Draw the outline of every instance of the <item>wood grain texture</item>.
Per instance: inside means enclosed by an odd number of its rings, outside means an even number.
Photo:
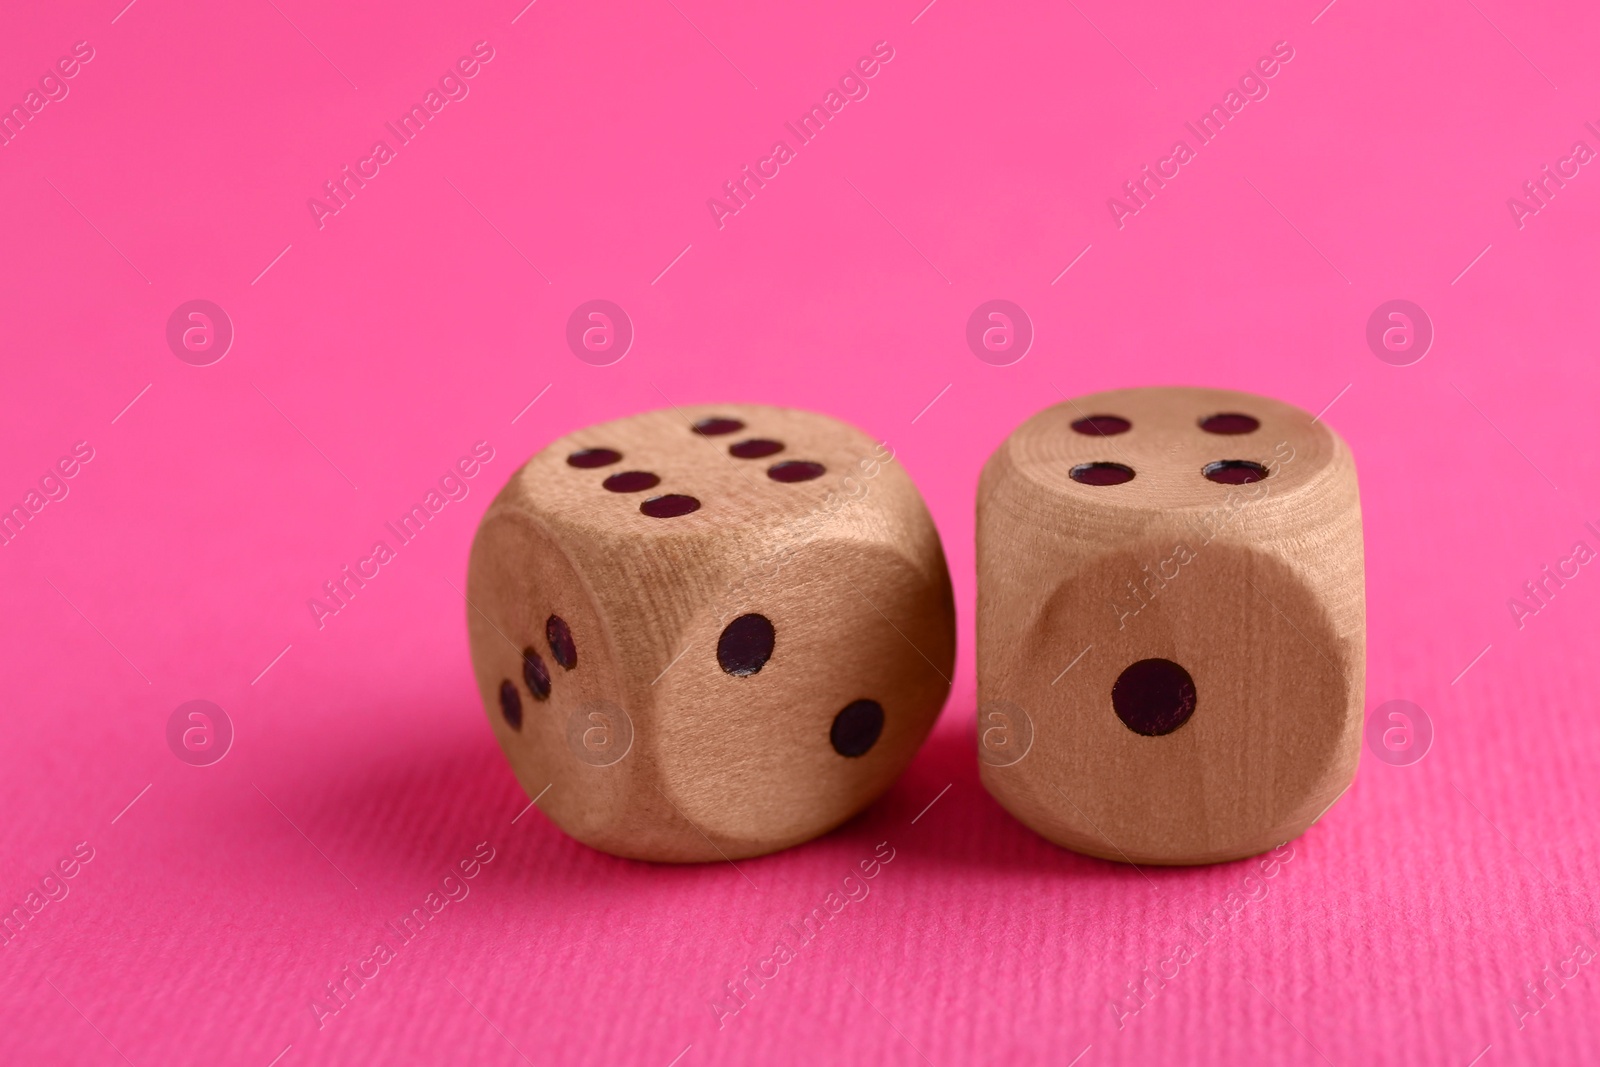
[[[982,781],[1001,804],[1047,839],[1080,852],[1140,864],[1206,864],[1257,854],[1301,833],[1349,787],[1358,763],[1364,695],[1365,629],[1362,529],[1356,474],[1350,450],[1328,427],[1290,404],[1242,393],[1175,387],[1114,391],[1082,397],[1038,412],[1002,443],[984,467],[977,504],[979,750]],[[1126,725],[1113,706],[1112,690],[1128,666],[1148,658],[1175,661],[1193,678],[1193,715],[1170,733],[1147,737]],[[1269,474],[1253,484],[1219,485],[1202,474],[1207,464],[1228,459],[1258,462]],[[1070,475],[1075,466],[1099,462],[1122,464],[1136,472],[1132,480],[1112,485],[1081,484]],[[1218,413],[1244,413],[1260,421],[1253,432],[1226,435],[1204,432],[1200,420]],[[1078,433],[1073,422],[1106,414],[1132,423],[1122,434]]]
[[[620,856],[680,862],[732,859],[774,851],[820,835],[858,813],[894,781],[921,745],[947,696],[955,649],[953,600],[941,544],[920,495],[888,449],[847,424],[813,413],[748,404],[663,410],[591,427],[554,442],[527,462],[496,497],[479,526],[468,567],[468,622],[475,673],[493,728],[521,783],[550,818],[579,841]],[[770,620],[775,636],[771,658],[754,674],[734,676],[718,663],[718,640],[731,621],[752,612]],[[861,756],[841,756],[829,739],[835,716],[858,699],[876,701],[883,709],[882,736]],[[558,666],[544,634],[551,614],[568,622],[578,654],[574,669]],[[701,506],[690,514],[658,519],[640,512],[643,500],[665,494],[692,495]],[[548,701],[535,700],[523,677],[524,647],[538,652],[552,677]],[[796,460],[820,463],[826,472],[812,480],[784,483],[767,476],[769,467]],[[604,479],[623,471],[650,471],[660,484],[641,492],[609,492]],[[569,454],[594,447],[616,450],[622,460],[593,470],[569,466]],[[733,457],[729,446],[756,438],[780,441],[783,451],[752,460]],[[704,437],[690,427],[709,416],[742,421],[738,432]],[[508,680],[518,692],[523,722],[514,728],[503,713],[498,692]]]

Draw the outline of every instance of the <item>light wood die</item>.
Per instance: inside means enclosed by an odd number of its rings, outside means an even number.
[[[981,477],[977,506],[979,749],[981,778],[993,797],[1048,840],[1087,854],[1138,864],[1201,864],[1252,856],[1298,835],[1323,814],[1351,783],[1358,763],[1364,696],[1365,634],[1362,528],[1355,466],[1348,446],[1325,424],[1283,402],[1239,392],[1173,387],[1100,392],[1048,408],[1023,423],[990,457]]]
[[[587,428],[550,444],[518,471],[489,507],[476,534],[469,566],[467,611],[474,669],[491,725],[521,784],[551,819],[575,839],[616,855],[658,861],[712,861],[764,854],[816,837],[857,814],[890,786],[924,741],[948,693],[955,643],[951,584],[937,532],[915,486],[887,448],[851,426],[821,415],[777,407],[723,405],[658,411]]]

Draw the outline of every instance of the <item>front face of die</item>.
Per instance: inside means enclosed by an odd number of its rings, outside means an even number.
[[[947,571],[926,509],[888,450],[847,425],[803,411],[737,405],[660,411],[579,431],[536,456],[513,479],[479,529],[469,582],[474,660],[495,731],[530,796],[552,785],[539,805],[571,835],[612,853],[656,860],[707,860],[760,854],[814,837],[852,816],[888,787],[913,756],[943,704],[954,655],[953,609]],[[519,662],[527,633],[542,639],[547,616],[560,616],[576,648],[576,665],[564,667],[557,643],[535,641],[543,669]],[[520,725],[510,722],[499,696],[509,682],[523,706]],[[537,692],[549,674],[548,698]]]
[[[846,541],[823,541],[760,561],[741,577],[718,613],[707,612],[685,635],[685,652],[659,682],[661,711],[655,743],[664,793],[680,812],[732,854],[782,847],[815,837],[861,811],[900,775],[930,731],[948,692],[954,645],[949,587],[929,581],[893,550]]]
[[[1357,753],[1361,691],[1360,546],[1353,471],[1341,444],[1300,410],[1259,397],[1205,390],[1153,389],[1100,394],[1046,412],[1018,431],[1015,491],[1054,499],[1071,543],[1011,609],[1020,622],[1010,639],[981,644],[980,756],[985,783],[1013,810],[1051,839],[1091,854],[1142,863],[1192,863],[1234,858],[1271,848],[1315,819],[1350,781]],[[1290,528],[1320,507],[1329,517],[1297,533]],[[1256,532],[1291,534],[1282,543],[1252,542]]]

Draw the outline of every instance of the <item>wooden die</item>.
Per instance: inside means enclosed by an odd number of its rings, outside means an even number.
[[[954,616],[949,577],[936,529],[917,490],[886,448],[852,427],[821,415],[769,406],[724,405],[652,412],[584,429],[549,445],[518,471],[492,503],[478,528],[468,569],[469,631],[475,674],[492,727],[520,782],[550,818],[576,839],[616,855],[667,862],[733,859],[770,852],[819,836],[862,810],[897,778],[925,738],[947,695],[954,656]]]
[[[1198,864],[1255,855],[1303,832],[1348,788],[1358,764],[1364,694],[1365,634],[1362,528],[1355,466],[1347,445],[1325,424],[1286,403],[1242,393],[1177,387],[1106,391],[1048,408],[1023,423],[989,458],[982,475],[977,506],[979,740],[981,780],[1001,804],[1044,837],[1079,852],[1140,864]]]

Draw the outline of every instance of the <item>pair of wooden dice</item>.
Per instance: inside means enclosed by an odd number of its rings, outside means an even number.
[[[824,415],[770,407],[730,405],[660,411],[584,429],[543,449],[512,477],[479,524],[468,573],[468,621],[475,672],[493,728],[520,781],[549,817],[576,839],[616,855],[660,861],[728,860],[776,851],[832,830],[883,794],[914,756],[947,698],[955,657],[955,609],[940,540],[919,493],[887,447]],[[984,785],[1014,815],[1048,839],[1081,852],[1132,863],[1203,864],[1256,854],[1302,832],[1350,785],[1359,753],[1364,667],[1364,600],[1361,525],[1354,463],[1344,442],[1303,411],[1267,398],[1207,389],[1163,388],[1098,393],[1050,408],[1027,420],[988,460],[977,503],[979,762]]]

